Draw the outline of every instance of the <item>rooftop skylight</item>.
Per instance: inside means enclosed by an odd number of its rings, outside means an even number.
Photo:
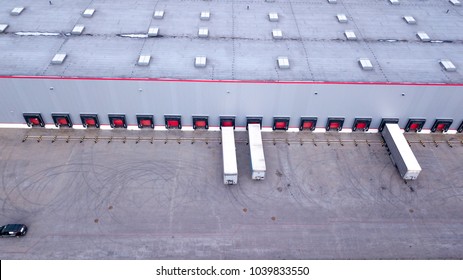
[[[2,33],[8,28],[8,24],[0,24],[0,33]]]
[[[75,25],[71,32],[72,35],[78,35],[82,34],[83,31],[85,27],[86,26],[82,25],[78,24],[80,25]]]
[[[89,18],[93,16],[95,12],[95,9],[86,9],[82,14],[83,17],[85,17]]]
[[[206,56],[197,56],[195,59],[195,67],[202,68],[202,67],[206,67],[207,61],[207,60]]]
[[[158,36],[159,32],[159,28],[157,27],[150,27],[148,31],[148,37],[154,37]]]
[[[140,55],[138,61],[138,63],[137,64],[141,66],[148,66],[150,63],[151,56],[149,55]]]
[[[269,20],[269,21],[273,22],[277,22],[279,19],[278,13],[274,12],[268,14]]]
[[[412,16],[404,16],[403,19],[409,24],[416,24],[416,21],[414,17]]]
[[[163,19],[165,13],[164,10],[156,10],[154,13],[153,17],[156,19]]]
[[[198,36],[202,38],[207,38],[209,34],[208,28],[202,27],[203,28],[199,28],[198,32]]]
[[[418,33],[417,31],[417,36],[421,41],[426,42],[431,41],[431,40],[427,33],[423,32],[424,31],[419,31]]]
[[[25,8],[23,7],[16,7],[12,10],[11,10],[10,14],[14,16],[18,16],[19,15],[23,12]]]
[[[373,66],[371,62],[368,58],[361,58],[358,60],[359,64],[363,70],[373,70]]]
[[[65,53],[56,53],[51,62],[53,64],[62,64],[66,58],[67,56],[67,54]]]
[[[283,38],[282,31],[279,29],[273,29],[272,31],[272,35],[274,39],[281,39]]]
[[[354,32],[355,31],[350,30],[346,30],[344,33],[346,38],[349,40],[357,40],[357,38]]]
[[[210,19],[210,12],[208,11],[204,11],[200,13],[200,20],[202,20],[206,21]]]
[[[443,59],[439,61],[440,65],[446,70],[444,71],[451,72],[455,72],[456,70],[456,66],[448,59]]]
[[[338,22],[343,23],[347,23],[348,20],[345,14],[337,14],[337,16],[336,16],[338,20]]]
[[[286,57],[280,56],[282,57],[278,57],[277,60],[278,67],[281,69],[286,69],[290,68],[289,60],[288,57]]]

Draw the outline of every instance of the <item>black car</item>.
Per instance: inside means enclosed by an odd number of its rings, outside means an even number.
[[[3,237],[18,237],[26,235],[27,231],[28,230],[26,225],[22,224],[9,224],[0,227],[0,236]]]

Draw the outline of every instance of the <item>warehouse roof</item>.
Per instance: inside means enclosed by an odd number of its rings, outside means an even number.
[[[301,1],[268,0],[256,1],[200,1],[168,0],[160,1],[138,0],[116,1],[66,1],[62,0],[42,1],[19,0],[15,2],[0,0],[0,58],[0,75],[155,78],[222,80],[322,81],[440,83],[454,84],[463,82],[463,7],[444,0],[415,1],[405,0],[393,4],[387,0],[370,1],[354,0],[339,0],[332,4],[325,0]],[[207,66],[195,67],[195,57],[207,57]],[[289,67],[278,67],[278,57],[287,57]],[[66,55],[62,63],[51,62],[57,53]],[[150,63],[143,65],[138,63],[140,56],[150,56]],[[360,59],[371,61],[371,67],[362,67]],[[148,36],[149,28],[159,28],[157,34]],[[25,7],[19,15],[13,15],[13,9]],[[277,37],[271,35],[273,30],[281,30]],[[209,12],[209,17],[200,17],[203,12]],[[201,29],[208,29],[208,34],[201,33]],[[80,32],[72,32],[77,25]],[[448,60],[454,67],[446,67]],[[341,21],[337,15],[345,15]]]

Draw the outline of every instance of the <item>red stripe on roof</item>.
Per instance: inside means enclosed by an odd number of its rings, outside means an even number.
[[[206,80],[184,79],[153,78],[135,78],[113,77],[72,77],[50,76],[24,76],[20,75],[18,76],[0,76],[0,79],[32,79],[55,80],[78,80],[101,81],[140,81],[163,82],[175,82],[198,83],[226,83],[249,84],[296,84],[319,85],[379,85],[402,86],[463,86],[463,83],[424,83],[402,82],[347,82],[325,81],[283,81],[267,80],[269,81],[261,80]]]

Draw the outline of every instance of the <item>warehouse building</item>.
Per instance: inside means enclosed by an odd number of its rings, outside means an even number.
[[[386,120],[396,122],[406,131],[441,132],[454,133],[463,131],[463,117],[461,113],[463,76],[462,72],[463,58],[463,10],[458,0],[411,1],[299,1],[186,1],[131,1],[25,1],[1,1],[0,26],[0,86],[2,98],[0,105],[0,123],[2,127],[26,127],[30,126],[86,128],[169,129],[217,129],[223,125],[244,129],[250,119],[258,119],[264,130],[315,131],[337,130],[348,131],[378,131]]]

